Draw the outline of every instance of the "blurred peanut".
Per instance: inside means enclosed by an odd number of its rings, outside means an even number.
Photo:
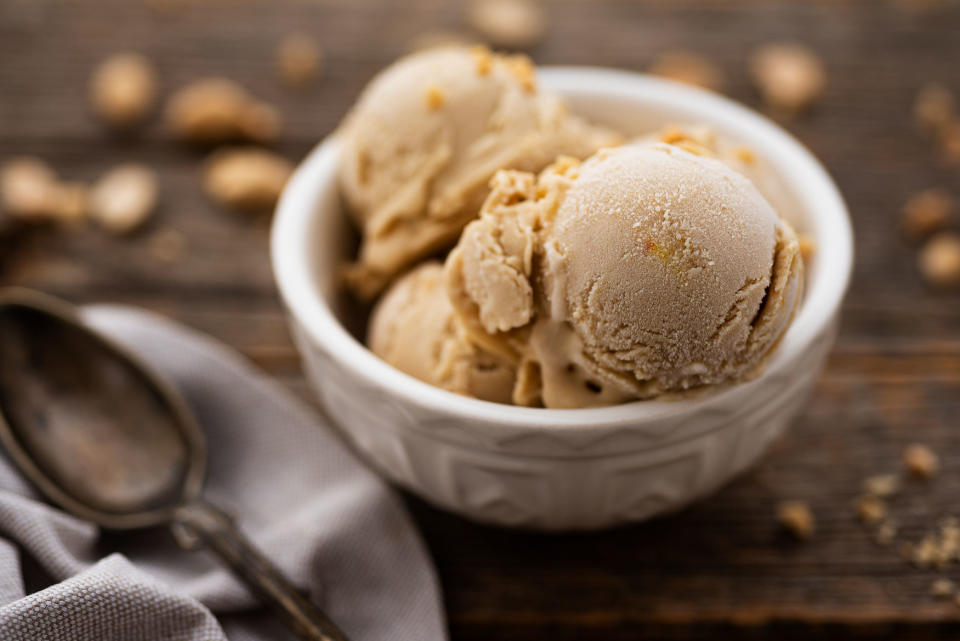
[[[485,41],[498,47],[509,49],[527,49],[537,44],[544,36],[547,26],[547,18],[545,10],[539,0],[473,0],[468,9],[468,19],[470,24],[482,37]]]
[[[663,53],[654,60],[648,69],[649,73],[678,82],[716,91],[721,91],[724,81],[724,75],[721,68],[705,57],[688,51],[678,50]]]
[[[124,234],[131,232],[145,224],[156,209],[159,191],[156,173],[146,166],[135,164],[127,164],[116,167],[105,174],[94,184],[90,199],[91,218],[103,228],[113,233]]]
[[[915,121],[920,128],[928,133],[939,135],[952,121],[955,111],[955,100],[951,91],[943,84],[932,82],[924,85],[916,96],[913,109]]]
[[[127,128],[141,123],[148,117],[156,102],[158,82],[154,68],[147,59],[137,53],[120,53],[112,56],[100,63],[91,76],[89,91],[89,98],[93,111],[106,123],[117,128]]]
[[[230,80],[222,78],[209,78],[196,81],[181,88],[170,97],[166,109],[166,119],[173,132],[183,141],[199,144],[214,144],[238,140],[247,140],[257,142],[267,142],[276,139],[281,127],[281,119],[277,110],[270,105],[255,98],[240,85]]]
[[[315,40],[304,34],[291,34],[284,38],[277,49],[277,65],[279,74],[284,83],[291,87],[298,88],[305,87],[321,73],[323,57],[321,49]]]
[[[51,217],[57,195],[58,178],[52,168],[41,159],[30,157],[20,157],[7,161],[0,169],[0,207],[12,218],[28,221],[46,220]]]
[[[222,150],[214,154],[208,162],[205,173],[204,186],[207,193],[214,201],[234,209],[255,211],[269,210],[275,205],[282,191],[293,170],[292,163],[278,154],[261,149],[248,147]]]
[[[935,287],[942,288],[947,288],[960,286],[960,236],[951,232],[942,232],[928,241],[921,250],[918,257],[918,263],[921,274],[928,283]]]
[[[796,539],[809,539],[813,534],[815,529],[815,520],[808,504],[802,501],[792,500],[781,502],[777,507],[777,519],[781,527]]]
[[[922,444],[915,443],[910,445],[904,450],[903,457],[903,463],[908,473],[915,478],[924,479],[932,478],[936,474],[939,469],[939,458],[936,453],[927,446]]]
[[[822,62],[812,49],[803,45],[788,43],[776,43],[763,46],[752,55],[750,69],[754,82],[762,97],[769,107],[789,115],[795,114],[809,108],[821,95],[826,88],[827,76]]]
[[[903,207],[902,212],[902,226],[905,234],[913,240],[920,240],[941,229],[948,223],[955,205],[953,197],[946,190],[933,188],[919,192],[910,197]]]

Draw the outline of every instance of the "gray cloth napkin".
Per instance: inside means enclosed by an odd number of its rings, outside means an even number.
[[[205,498],[235,515],[244,532],[355,641],[443,641],[447,636],[436,575],[422,542],[396,495],[344,447],[327,424],[222,346],[194,332],[147,313],[119,307],[93,307],[84,311],[88,323],[136,352],[179,387],[195,411],[208,439],[209,467]],[[132,641],[271,640],[293,638],[208,552],[182,552],[165,529],[104,535],[93,526],[44,503],[0,451],[0,638],[4,641]],[[25,575],[49,575],[50,587],[25,585]]]

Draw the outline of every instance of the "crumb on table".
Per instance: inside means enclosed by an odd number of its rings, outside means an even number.
[[[918,256],[918,266],[921,274],[927,283],[937,288],[950,288],[960,286],[960,235],[953,232],[941,232],[929,240],[921,249]]]
[[[798,539],[807,539],[813,535],[815,528],[815,521],[809,506],[806,502],[796,500],[782,501],[777,507],[777,519],[783,529]]]
[[[939,468],[939,456],[928,447],[922,444],[911,444],[904,450],[903,457],[903,461],[907,471],[912,476],[916,478],[928,479],[934,476],[937,472]]]
[[[944,189],[934,188],[921,191],[911,196],[904,205],[902,209],[902,227],[907,236],[915,240],[920,240],[944,228],[949,221],[955,206],[955,201],[951,194]]]

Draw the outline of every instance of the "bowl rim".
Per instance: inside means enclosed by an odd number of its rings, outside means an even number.
[[[541,86],[557,94],[595,94],[683,108],[704,114],[702,121],[728,131],[737,131],[736,138],[750,145],[771,164],[790,167],[790,183],[803,186],[800,196],[805,203],[817,202],[817,207],[803,206],[816,241],[815,284],[806,291],[804,303],[756,380],[720,387],[712,392],[678,400],[642,400],[599,408],[565,409],[527,408],[469,398],[433,386],[405,374],[380,359],[344,328],[316,285],[309,233],[319,199],[337,175],[339,145],[334,135],[329,136],[308,154],[290,179],[278,203],[271,233],[271,261],[280,294],[296,323],[308,337],[369,387],[403,397],[406,402],[449,415],[460,415],[476,421],[516,427],[572,430],[640,424],[697,411],[735,400],[755,383],[778,374],[797,360],[830,325],[836,315],[849,284],[853,262],[853,233],[849,213],[839,190],[823,166],[802,143],[766,117],[744,105],[711,92],[640,73],[590,66],[548,66],[537,69]]]

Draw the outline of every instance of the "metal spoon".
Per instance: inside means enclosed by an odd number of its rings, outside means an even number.
[[[346,637],[317,609],[248,541],[225,514],[200,499],[206,464],[206,450],[202,432],[179,393],[126,351],[84,326],[71,306],[39,293],[22,290],[0,292],[0,444],[29,480],[51,501],[77,516],[115,531],[169,524],[179,544],[187,550],[205,544],[302,639],[310,641],[346,641]]]

